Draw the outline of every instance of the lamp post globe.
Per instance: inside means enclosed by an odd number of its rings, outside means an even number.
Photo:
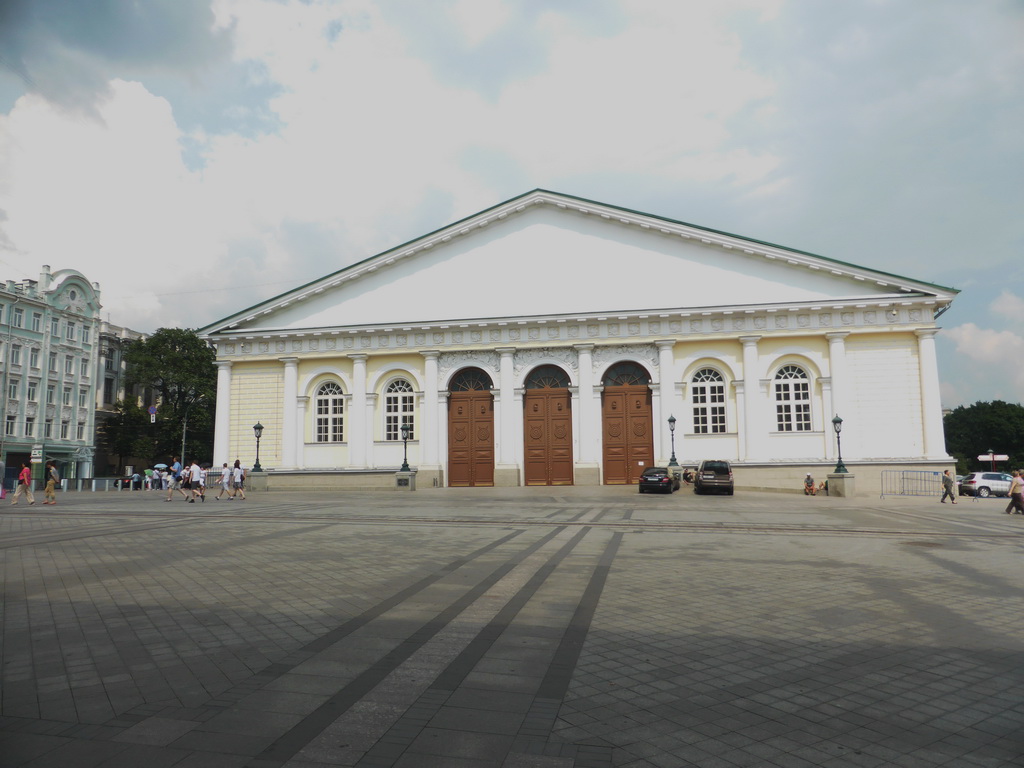
[[[837,443],[837,455],[838,461],[834,471],[836,474],[843,473],[849,473],[843,462],[841,452],[841,435],[843,420],[837,414],[832,420],[832,424],[836,435]]]
[[[264,428],[264,426],[258,421],[253,427],[254,434],[256,439],[256,459],[252,469],[255,472],[261,472],[262,468],[259,461],[259,451],[260,441]]]
[[[407,459],[407,444],[411,429],[410,425],[406,422],[403,422],[400,428],[403,441],[403,463],[400,469],[401,472],[409,472],[410,470]]]
[[[667,421],[669,426],[671,441],[671,456],[669,464],[669,467],[679,467],[675,454],[674,439],[674,435],[676,423],[676,418],[671,414]]]

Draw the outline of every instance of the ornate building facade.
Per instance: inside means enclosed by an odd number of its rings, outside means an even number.
[[[944,469],[952,464],[945,452],[935,347],[936,319],[955,298],[955,290],[693,225],[552,192],[535,190],[242,311],[199,331],[217,348],[219,374],[214,461],[252,461],[254,423],[264,424],[260,458],[273,480],[352,477],[396,469],[407,454],[421,485],[489,486],[634,483],[645,466],[668,463],[673,447],[681,465],[717,457],[734,461],[739,486],[796,486],[805,471],[825,473],[837,463],[833,415],[844,418],[843,459],[868,493],[881,469]],[[401,440],[403,423],[411,429],[408,445]]]
[[[41,479],[44,460],[55,459],[64,478],[93,477],[95,414],[100,316],[100,287],[89,282],[82,273],[69,269],[52,272],[44,265],[38,280],[7,281],[0,290],[0,357],[3,367],[3,407],[0,459],[6,466],[7,488],[22,462],[32,463],[35,476]]]

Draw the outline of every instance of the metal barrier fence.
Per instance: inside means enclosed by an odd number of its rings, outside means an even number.
[[[942,494],[941,473],[937,471],[882,470],[881,497],[888,495],[929,496],[934,496]]]

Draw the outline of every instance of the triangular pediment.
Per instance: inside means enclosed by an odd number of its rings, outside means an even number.
[[[270,332],[395,325],[412,325],[601,314],[626,314],[865,301],[930,296],[945,304],[953,298],[955,291],[789,249],[563,195],[537,190],[342,270],[205,328],[204,333]]]

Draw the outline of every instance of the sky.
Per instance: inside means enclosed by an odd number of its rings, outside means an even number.
[[[165,327],[199,327],[537,187],[709,227],[961,290],[940,322],[939,350],[943,405],[948,408],[994,399],[1021,402],[1024,383],[1024,56],[1024,3],[1017,0],[517,0],[0,0],[0,279],[37,279],[42,266],[76,269],[101,286],[105,320],[143,332]]]

